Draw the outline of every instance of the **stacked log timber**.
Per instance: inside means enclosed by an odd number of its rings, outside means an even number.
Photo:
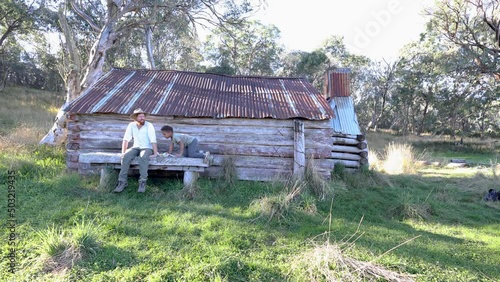
[[[363,165],[368,165],[368,149],[366,140],[365,135],[352,135],[346,134],[334,133],[332,136],[332,148],[331,157],[334,163],[338,163],[342,164],[347,168],[353,168],[357,169]]]
[[[174,128],[174,132],[188,134],[198,138],[200,150],[209,151],[214,158],[212,164],[206,171],[204,176],[211,177],[219,177],[222,173],[222,164],[225,157],[234,156],[234,164],[239,179],[248,180],[267,181],[291,176],[297,168],[295,161],[297,157],[297,150],[302,150],[301,145],[295,143],[297,132],[296,120],[258,119],[226,118],[222,119],[210,118],[197,118],[150,116],[146,119],[153,123],[157,133],[159,152],[165,152],[171,142],[162,136],[160,130],[163,125],[168,124]],[[67,153],[67,169],[77,170],[82,174],[98,173],[102,167],[85,167],[79,160],[79,155],[83,153],[96,152],[120,152],[123,135],[130,120],[128,116],[115,114],[71,115],[68,119],[68,137],[66,145]],[[300,120],[303,125],[302,132],[305,151],[305,156],[313,159],[319,173],[325,178],[329,178],[333,167],[331,139],[333,132],[329,120],[319,121]]]

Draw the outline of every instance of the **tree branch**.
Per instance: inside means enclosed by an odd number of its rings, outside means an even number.
[[[76,4],[75,0],[68,0],[74,10],[76,14],[83,18],[91,27],[95,32],[99,32],[101,29],[93,20],[90,16],[83,11],[80,6]]]

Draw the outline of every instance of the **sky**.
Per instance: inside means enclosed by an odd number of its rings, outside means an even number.
[[[299,50],[310,52],[318,48],[325,39],[332,35],[343,36],[347,48],[351,53],[367,56],[374,60],[385,60],[390,61],[396,59],[399,51],[404,45],[419,38],[419,34],[425,31],[425,23],[430,19],[422,14],[424,7],[432,6],[434,0],[359,0],[355,1],[343,0],[267,0],[267,5],[254,16],[264,24],[272,24],[278,27],[281,32],[281,41],[288,51]]]

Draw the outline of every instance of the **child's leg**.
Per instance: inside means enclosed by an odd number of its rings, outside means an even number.
[[[193,158],[204,158],[204,157],[203,153],[199,153],[198,150],[198,141],[196,137],[188,146],[186,149],[187,149],[187,156]]]

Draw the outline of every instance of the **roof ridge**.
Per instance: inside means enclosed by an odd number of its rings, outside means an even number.
[[[252,78],[267,79],[271,79],[275,80],[277,79],[298,80],[308,80],[304,77],[285,77],[279,76],[245,75],[232,75],[207,72],[190,71],[184,70],[164,69],[152,70],[153,69],[138,68],[140,69],[130,68],[112,67],[111,71],[113,70],[136,71],[159,72],[163,72],[186,73],[190,73],[204,75],[211,75],[227,77],[232,78]]]

